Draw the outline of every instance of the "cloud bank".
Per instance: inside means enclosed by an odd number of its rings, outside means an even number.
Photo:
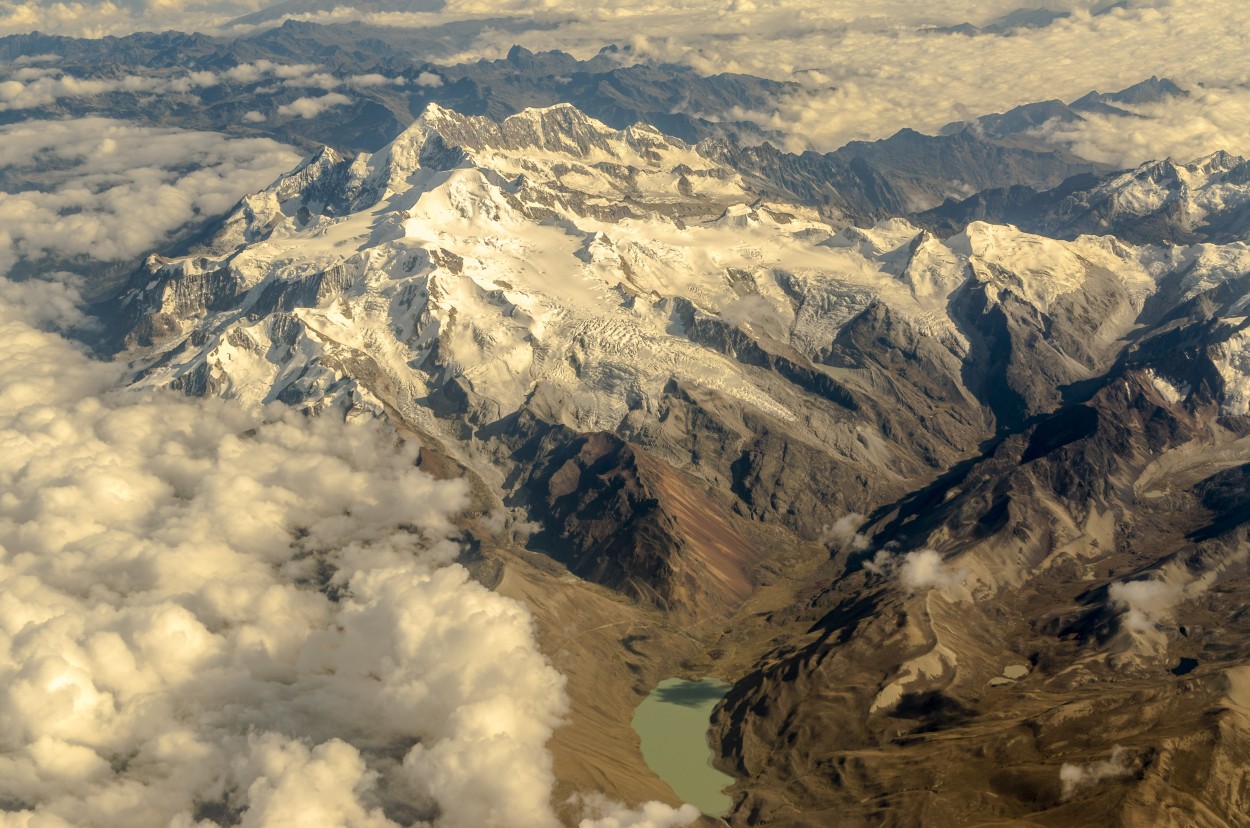
[[[533,49],[561,49],[588,58],[607,42],[629,46],[625,60],[646,59],[687,64],[705,73],[742,72],[801,84],[804,89],[766,110],[729,113],[793,135],[789,149],[833,149],[851,140],[885,138],[905,126],[933,133],[947,123],[1035,101],[1076,98],[1091,90],[1115,91],[1154,75],[1168,76],[1199,93],[1200,125],[1193,124],[1190,110],[1146,109],[1142,123],[1110,125],[1097,118],[1073,137],[1074,143],[1094,144],[1105,158],[1126,166],[1171,153],[1184,160],[1222,149],[1248,153],[1250,142],[1235,112],[1250,105],[1250,76],[1242,59],[1250,18],[1230,14],[1224,0],[1137,0],[1100,14],[1110,3],[1096,0],[922,4],[896,0],[866,5],[856,0],[715,3],[710,0],[658,3],[619,0],[590,7],[563,0],[542,3],[451,0],[440,13],[365,12],[344,1],[335,9],[291,16],[325,23],[357,19],[382,25],[423,27],[450,20],[509,15],[531,20],[535,29],[521,34],[485,27],[473,47],[456,58],[502,57],[515,41]],[[1014,10],[1037,7],[1070,14],[1043,27],[1016,30],[1011,36],[939,34],[922,30],[968,22],[983,26]],[[1200,100],[1208,94],[1233,110],[1225,117]],[[1130,140],[1119,148],[1115,136],[1127,132]]]
[[[0,72],[5,78],[0,84],[0,111],[28,110],[47,106],[66,98],[93,98],[115,93],[183,96],[197,94],[201,90],[225,84],[252,84],[272,80],[289,89],[311,88],[330,90],[344,87],[360,89],[407,85],[406,78],[373,73],[339,76],[313,64],[282,64],[262,59],[241,64],[220,72],[208,71],[170,72],[102,78],[83,78],[63,73],[59,69],[15,64]],[[440,85],[441,79],[424,71],[417,78],[418,85]],[[436,83],[429,83],[431,76]]]
[[[260,189],[298,162],[299,156],[283,145],[268,139],[234,139],[215,133],[144,127],[110,119],[91,118],[65,121],[32,121],[0,128],[0,160],[5,192],[0,193],[0,273],[23,261],[88,257],[95,261],[119,261],[145,254],[189,222],[227,212],[243,194]]]
[[[414,469],[415,449],[397,445],[379,426],[300,418],[282,410],[248,411],[220,402],[110,390],[121,371],[88,359],[66,340],[26,324],[38,307],[10,292],[0,318],[0,490],[0,798],[21,806],[7,818],[78,826],[283,825],[295,814],[326,825],[379,826],[427,821],[439,826],[553,825],[548,800],[552,779],[545,743],[565,712],[562,679],[540,655],[526,609],[475,584],[457,564],[451,517],[466,502],[463,482],[435,480]]]
[[[255,11],[269,4],[264,0],[0,0],[0,34],[24,33],[32,31],[86,37],[96,37],[177,28],[184,30],[200,30],[210,27],[226,18]]]
[[[1045,99],[1071,100],[1091,90],[1114,91],[1154,75],[1169,76],[1196,94],[1188,105],[1141,108],[1133,122],[1097,116],[1055,135],[1077,151],[1124,167],[1169,154],[1185,161],[1221,149],[1250,155],[1250,136],[1240,127],[1250,106],[1250,75],[1242,59],[1250,18],[1229,14],[1225,0],[1136,0],[1109,10],[1106,0],[996,0],[935,5],[893,0],[867,5],[855,0],[716,3],[710,0],[663,3],[620,0],[588,6],[564,0],[535,4],[522,0],[450,0],[439,11],[377,11],[398,5],[372,3],[360,2],[293,4],[266,26],[291,18],[332,24],[356,20],[387,26],[427,27],[455,21],[478,21],[482,28],[472,46],[448,61],[502,57],[516,41],[532,49],[561,49],[588,58],[608,42],[626,46],[621,59],[682,63],[706,73],[741,72],[797,83],[803,88],[762,111],[734,111],[729,117],[751,120],[791,135],[788,149],[833,149],[851,140],[883,138],[906,126],[933,133],[947,123]],[[247,35],[254,27],[219,28],[236,16],[276,4],[255,0],[83,0],[46,3],[41,0],[0,0],[0,34],[39,31],[90,36],[169,28]],[[1037,7],[1069,15],[1047,25],[1000,34],[942,34],[924,30],[963,23],[986,25],[1013,11]],[[104,88],[120,79],[32,79],[30,90],[0,86],[0,107],[67,91],[65,86]],[[353,80],[317,76],[313,68],[303,81],[329,90]],[[519,28],[492,26],[489,21],[505,15],[521,22]]]

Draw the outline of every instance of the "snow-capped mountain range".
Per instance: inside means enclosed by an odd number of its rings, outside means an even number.
[[[986,685],[1009,660],[1031,659],[1036,697],[1062,705],[1116,670],[1140,676],[1147,727],[1164,728],[1175,697],[1164,668],[1190,641],[1171,613],[1180,600],[1207,601],[1203,613],[1224,613],[1219,590],[1237,578],[1245,559],[1238,488],[1250,426],[1250,261],[1246,162],[1222,153],[1187,164],[1164,161],[1027,196],[981,193],[981,199],[859,228],[779,197],[762,198],[758,170],[745,173],[712,144],[691,145],[642,124],[615,130],[565,103],[493,120],[433,106],[380,151],[347,157],[327,148],[240,205],[184,256],[150,256],[111,311],[118,351],[133,364],[133,384],[389,421],[433,457],[431,468],[472,480],[477,510],[535,528],[530,544],[573,572],[690,625],[728,616],[794,632],[753,661],[717,719],[721,752],[740,780],[734,825],[774,811],[781,790],[807,814],[846,813],[868,825],[864,791],[876,791],[904,819],[925,817],[886,769],[896,756],[916,757],[934,783],[977,787],[986,758],[942,742],[909,747],[889,734],[975,726],[996,716],[1021,728],[1031,708],[1008,678]],[[756,614],[751,604],[788,576],[783,556],[829,549],[787,607]],[[788,780],[792,762],[825,763],[833,750],[859,756],[852,783],[812,782],[796,793]],[[1057,745],[1094,726],[1074,714],[1037,725]],[[985,812],[1010,817],[1033,813],[1028,795],[1008,794]],[[1002,205],[1030,205],[1029,222],[991,223]],[[1141,602],[1141,580],[1176,599],[1162,609]],[[1146,776],[1154,796],[1172,796],[1182,783]],[[1006,740],[1001,755],[1026,764],[1022,746]],[[1159,735],[1153,748],[1173,756],[1183,748]],[[860,723],[826,734],[829,720]],[[729,625],[726,648],[744,647]]]
[[[615,131],[566,105],[527,111],[498,123],[434,106],[382,151],[347,160],[326,149],[231,213],[204,251],[179,259],[150,258],[142,287],[126,296],[134,354],[145,361],[141,382],[245,399],[398,411],[407,420],[437,432],[431,396],[454,384],[473,402],[475,424],[485,426],[541,398],[548,414],[574,430],[621,430],[631,416],[654,417],[665,388],[671,381],[727,396],[781,422],[804,422],[803,389],[779,388],[724,338],[739,337],[770,358],[789,361],[832,387],[853,382],[853,372],[830,361],[838,335],[870,306],[881,305],[958,363],[968,361],[977,320],[960,310],[959,297],[980,290],[989,304],[1013,303],[1065,325],[1061,306],[1104,290],[1117,311],[1089,324],[1079,352],[1060,354],[1064,374],[1078,380],[1112,359],[1145,302],[1166,281],[1182,300],[1246,271],[1250,256],[1244,243],[1189,246],[1130,245],[1112,236],[1081,236],[1066,242],[977,221],[944,241],[898,218],[867,229],[831,227],[805,208],[753,199],[737,172],[644,125]],[[1238,173],[1245,164],[1222,154],[1184,167],[1164,161],[1109,180],[1097,191],[1127,214],[1146,215],[1168,202],[1191,218],[1233,210],[1250,199]],[[374,365],[366,377],[341,367],[350,354],[365,354]]]

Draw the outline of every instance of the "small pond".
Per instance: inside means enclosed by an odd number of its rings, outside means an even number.
[[[694,805],[707,815],[720,816],[727,813],[733,800],[722,791],[735,780],[711,766],[712,752],[708,739],[711,711],[730,689],[731,684],[709,678],[694,682],[670,678],[661,681],[636,710],[632,724],[640,738],[643,757],[650,768],[673,789],[681,799]]]

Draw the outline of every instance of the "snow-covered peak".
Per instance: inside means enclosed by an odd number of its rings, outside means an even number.
[[[1208,176],[1226,173],[1245,164],[1247,160],[1222,150],[1220,150],[1207,156],[1192,161],[1187,167],[1192,170],[1194,174]]]
[[[1110,178],[1083,198],[1088,204],[1098,208],[1109,226],[1115,225],[1124,215],[1140,217],[1160,215],[1184,230],[1196,230],[1217,220],[1220,215],[1250,208],[1250,161],[1221,151],[1185,164],[1168,159],[1146,163],[1135,169]]]
[[[1103,270],[1131,288],[1131,292],[1144,295],[1153,289],[1154,279],[1139,250],[1106,237],[1081,237],[1073,241],[1061,241],[1024,232],[1011,225],[995,225],[977,221],[969,224],[963,232],[948,239],[946,244],[952,251],[968,260],[977,278],[999,289],[1007,289],[1042,310],[1048,310],[1056,298],[1082,290],[1093,272]]]
[[[970,223],[964,231],[948,240],[951,249],[972,261],[993,265],[991,269],[977,271],[981,278],[999,282],[1041,306],[1046,306],[1058,296],[1080,289],[1087,275],[1086,263],[1067,244],[1051,239],[1026,233],[1007,225],[993,225],[978,221]]]
[[[464,115],[431,103],[410,129],[419,129],[440,134],[449,144],[471,150],[524,150],[546,152],[575,157],[589,157],[597,151],[608,152],[616,132],[569,104],[558,104],[547,107],[526,109],[500,122],[481,116]]]
[[[158,331],[146,381],[261,400],[353,400],[399,411],[410,422],[436,429],[430,402],[453,382],[458,399],[485,423],[519,410],[538,390],[570,428],[614,430],[635,412],[653,412],[672,382],[721,394],[780,421],[803,420],[802,392],[748,366],[783,358],[811,382],[842,381],[839,336],[869,309],[937,343],[956,361],[968,357],[970,341],[957,293],[964,284],[984,288],[988,300],[1022,302],[1036,309],[1021,319],[1066,312],[1055,300],[1088,289],[1119,309],[1087,344],[1092,353],[1121,337],[1159,280],[1202,252],[1128,245],[1106,236],[1060,241],[978,221],[945,242],[898,218],[867,228],[833,228],[805,210],[756,200],[743,190],[733,172],[646,126],[613,130],[567,106],[525,111],[500,123],[435,107],[378,154],[349,159],[323,152],[261,194],[247,198],[215,246],[220,255],[150,263],[151,279],[133,301],[148,314],[142,329]],[[1198,269],[1211,279],[1226,278],[1241,259],[1237,258]],[[1074,362],[1063,369],[1075,379],[1085,370]],[[1231,162],[1212,158],[1209,170]]]
[[[413,147],[418,149],[436,134],[446,146],[460,149],[479,165],[510,159],[514,166],[521,156],[529,160],[559,160],[594,165],[616,165],[645,170],[672,169],[684,164],[694,170],[720,169],[719,165],[705,159],[682,141],[664,135],[650,125],[638,124],[623,130],[613,129],[566,103],[526,109],[499,122],[483,116],[464,115],[431,102],[417,120],[379,154],[399,157]]]
[[[360,189],[381,197],[388,192],[400,192],[413,184],[418,172],[468,166],[492,173],[512,185],[519,199],[537,213],[560,208],[610,219],[658,211],[677,216],[716,217],[730,204],[751,200],[736,172],[701,156],[694,148],[641,123],[618,131],[565,104],[525,110],[498,123],[486,117],[460,114],[432,103],[424,113],[389,145],[364,162],[369,180]]]

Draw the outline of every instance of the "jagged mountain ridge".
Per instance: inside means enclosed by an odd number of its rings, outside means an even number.
[[[1079,173],[1104,174],[1110,169],[1025,133],[1047,119],[1070,120],[1092,110],[1132,116],[1121,106],[1183,93],[1171,81],[1152,79],[1117,93],[1092,93],[1068,106],[1053,102],[1023,106],[1005,115],[982,117],[973,128],[961,123],[931,137],[905,129],[885,140],[853,143],[832,152],[785,153],[774,146],[786,138],[734,113],[770,111],[780,99],[805,94],[799,85],[728,72],[707,77],[683,66],[652,64],[635,56],[628,47],[609,46],[587,61],[558,51],[535,53],[517,46],[503,59],[456,64],[437,62],[452,44],[484,25],[507,29],[507,19],[452,24],[399,37],[392,31],[359,23],[326,25],[290,20],[279,27],[230,38],[172,32],[87,40],[33,34],[0,38],[0,57],[8,60],[57,55],[57,68],[72,77],[100,79],[98,65],[113,65],[109,78],[133,75],[154,81],[171,81],[189,73],[217,72],[219,82],[192,95],[118,89],[98,96],[62,98],[0,113],[0,122],[101,114],[156,125],[220,131],[235,135],[265,135],[307,150],[326,144],[345,154],[382,149],[432,102],[459,112],[501,120],[524,109],[568,102],[618,130],[642,121],[690,143],[706,142],[700,152],[736,168],[756,195],[813,206],[834,222],[849,221],[865,226],[890,217],[921,211],[979,191],[1014,186],[1046,190]],[[350,101],[306,117],[282,111],[301,98],[322,96],[327,90],[311,85],[274,84],[270,78],[230,77],[229,71],[266,62],[346,78],[378,75],[396,82],[333,87]]]
[[[494,427],[523,410],[574,432],[612,431],[649,446],[680,468],[695,469],[704,453],[663,425],[672,410],[701,410],[721,423],[720,461],[695,471],[719,490],[742,488],[730,505],[751,517],[771,516],[810,537],[840,509],[866,509],[913,477],[945,467],[1001,427],[1058,406],[1062,387],[1094,377],[1117,356],[1116,346],[1161,278],[1184,261],[1184,253],[1090,238],[1067,244],[980,223],[944,243],[900,221],[836,232],[803,209],[753,200],[736,172],[647,127],[614,131],[565,105],[516,115],[501,124],[435,107],[383,152],[350,160],[325,150],[266,192],[247,198],[203,254],[173,261],[151,260],[127,300],[130,345],[152,360],[143,381],[252,400],[400,412],[402,417],[451,439]],[[836,480],[863,478],[835,503],[791,512],[751,488],[776,486],[756,463],[771,453],[763,446],[736,455],[729,445],[779,432]],[[931,370],[900,371],[891,349]],[[1215,278],[1236,264],[1211,261],[1205,271]],[[364,372],[347,369],[346,354],[371,366]]]
[[[832,339],[818,312],[843,299],[822,293],[806,274],[785,273],[779,285],[754,247],[708,260],[705,249],[740,247],[744,232],[803,253],[819,267],[865,266],[849,244],[872,243],[859,238],[811,248],[804,236],[834,237],[828,228],[772,205],[749,202],[734,173],[648,128],[614,132],[566,106],[519,116],[500,125],[435,109],[381,155],[348,160],[324,151],[269,191],[246,200],[204,255],[171,262],[153,259],[127,303],[132,345],[160,353],[144,381],[248,399],[388,410],[452,441],[470,433],[499,431],[499,450],[521,450],[513,424],[522,412],[547,429],[616,431],[676,459],[705,455],[705,474],[722,490],[734,477],[754,476],[744,489],[775,484],[753,464],[770,454],[767,441],[743,452],[742,441],[763,439],[766,422],[828,475],[853,476],[858,456],[884,466],[916,462],[892,449],[867,446],[853,425],[819,411],[830,398],[846,413],[860,409],[854,393],[786,341],[782,312],[814,343]],[[980,406],[965,397],[965,413],[936,438],[934,457],[964,448],[979,439]],[[685,432],[663,426],[677,412],[720,419],[723,445],[694,448]],[[932,325],[922,304],[902,285],[894,288],[908,315],[895,326]],[[761,494],[737,510],[779,511],[773,497]],[[819,530],[819,514],[785,518],[809,534]],[[850,286],[860,297],[837,318],[848,318],[871,302],[863,287]],[[945,420],[929,401],[917,400],[930,415]],[[806,310],[792,304],[816,289]],[[800,416],[813,424],[786,434]],[[966,397],[955,378],[945,390]],[[352,310],[323,313],[339,301]],[[944,322],[952,347],[959,334]]]
[[[1231,300],[1205,291],[1136,343],[1089,400],[1043,417],[926,489],[879,513],[863,528],[873,539],[841,548],[830,568],[830,581],[801,612],[814,621],[809,637],[772,654],[738,684],[719,721],[722,746],[736,772],[749,778],[737,815],[776,825],[870,824],[1193,825],[1244,825],[1246,799],[1240,768],[1249,736],[1241,680],[1247,654],[1240,599],[1249,582],[1244,479],[1250,429],[1217,364],[1244,329],[1244,277],[1238,298]],[[1096,784],[1075,785],[1077,768],[1108,767]]]
[[[1076,176],[1054,189],[1043,191],[1020,185],[985,191],[958,202],[952,200],[915,217],[916,221],[940,234],[955,232],[969,221],[1007,222],[1033,232],[1061,238],[1074,238],[1083,234],[1110,234],[1135,243],[1192,244],[1202,242],[1221,244],[1245,240],[1250,199],[1250,162],[1222,151],[1184,164],[1169,158],[1146,163],[1135,169],[1098,178],[1090,175]]]
[[[306,150],[329,144],[341,152],[375,151],[386,145],[431,103],[498,120],[527,108],[570,102],[621,129],[643,120],[692,142],[711,135],[757,140],[780,136],[730,114],[736,107],[748,112],[766,109],[770,101],[799,91],[798,85],[731,73],[707,76],[680,65],[653,65],[634,57],[628,48],[609,46],[587,61],[559,51],[535,53],[516,45],[505,58],[456,64],[437,61],[468,49],[474,35],[486,27],[508,30],[508,18],[446,24],[426,30],[395,30],[358,23],[325,25],[288,19],[281,27],[233,37],[165,32],[93,40],[36,34],[0,37],[0,61],[56,59],[56,69],[70,77],[96,80],[135,76],[151,81],[171,81],[195,73],[216,73],[215,82],[202,90],[174,89],[155,94],[141,83],[137,89],[119,88],[97,96],[73,95],[0,112],[0,121],[100,115],[165,126],[213,130],[238,135],[264,134]],[[301,98],[336,90],[349,93],[350,102],[310,117],[282,114],[282,108]],[[231,75],[232,70],[269,65],[283,68],[297,83],[278,83],[251,70]],[[376,75],[390,81],[338,84],[346,79]],[[319,73],[334,78],[330,86],[310,76]]]

